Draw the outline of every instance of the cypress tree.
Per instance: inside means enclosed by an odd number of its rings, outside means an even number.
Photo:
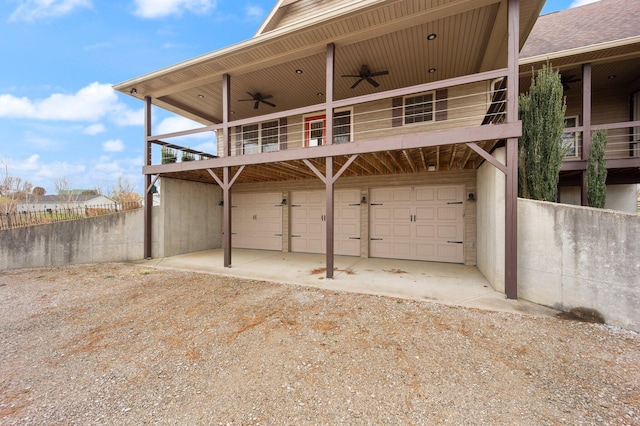
[[[604,130],[599,130],[593,133],[591,148],[587,164],[586,186],[587,190],[587,199],[589,206],[599,208],[604,208],[606,199],[606,183],[607,171],[605,157],[605,151],[607,143],[607,132]]]
[[[520,96],[519,101],[519,115],[523,128],[523,134],[519,142],[519,196],[526,198],[547,201],[557,201],[557,196],[560,167],[566,153],[566,148],[562,143],[562,136],[564,128],[564,115],[566,108],[566,104],[559,72],[547,64],[535,74],[532,70],[532,82],[528,93]]]

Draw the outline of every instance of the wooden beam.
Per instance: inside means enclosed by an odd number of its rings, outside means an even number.
[[[459,145],[453,145],[452,148],[449,162],[448,166],[448,170],[451,170],[452,168],[458,146]]]
[[[410,167],[415,174],[416,171],[416,166],[414,163],[408,150],[404,149],[402,152]],[[420,149],[419,149],[420,151],[422,150]]]
[[[425,172],[427,171],[428,167],[427,161],[427,157],[425,153],[425,148],[420,148],[419,150],[423,166]]]

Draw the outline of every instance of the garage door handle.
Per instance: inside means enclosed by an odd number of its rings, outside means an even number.
[[[358,237],[349,237],[350,240],[359,240],[362,238]]]
[[[459,244],[463,244],[463,242],[461,241],[447,241],[447,243]]]
[[[374,206],[381,206],[385,204],[380,203],[372,203],[369,205]]]
[[[463,204],[462,200],[461,202],[449,202],[446,204]]]
[[[384,239],[382,238],[370,238],[371,241],[381,241]]]
[[[281,236],[284,234],[274,234],[274,236]]]
[[[353,204],[349,204],[349,206],[359,206],[362,204],[360,203],[357,203]]]
[[[291,235],[292,238],[296,238],[297,237],[298,238],[302,236],[300,235]]]
[[[298,205],[292,204],[291,207],[301,207],[301,205]]]

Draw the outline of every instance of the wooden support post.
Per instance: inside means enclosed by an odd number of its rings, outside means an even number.
[[[224,167],[223,172],[223,183],[222,187],[223,191],[223,239],[224,261],[224,267],[231,267],[232,223],[232,203],[230,179],[230,167]]]
[[[333,157],[326,157],[326,226],[326,278],[330,279],[333,278],[334,266],[334,183],[333,174],[334,162]]]
[[[508,299],[517,299],[517,218],[518,173],[517,175],[518,163],[518,138],[510,138],[507,140],[506,153],[507,172],[506,177],[505,212],[505,292]]]
[[[582,68],[583,76],[582,82],[583,86],[582,115],[583,129],[582,142],[583,140],[582,159],[584,160],[588,160],[590,154],[591,142],[591,114],[592,92],[592,71],[591,64],[584,64]],[[586,170],[582,170],[581,195],[581,203],[584,207],[588,205],[586,182]]]
[[[506,144],[506,169],[507,167],[505,190],[505,292],[508,299],[517,299],[517,274],[518,270],[517,253],[517,208],[518,186],[518,138],[508,138]],[[509,0],[508,9],[508,66],[507,89],[507,122],[511,123],[518,121],[519,71],[518,59],[519,51],[519,0]]]
[[[325,119],[326,124],[325,137],[326,141],[325,144],[333,144],[333,124],[334,120],[333,103],[334,91],[335,45],[333,44],[327,45],[326,60],[326,81],[325,96],[326,106]]]
[[[152,258],[152,218],[153,196],[151,189],[151,180],[152,176],[149,174],[145,174],[144,187],[145,187],[144,202],[144,229],[143,244],[144,258],[148,259]],[[144,110],[144,141],[145,163],[146,167],[152,165],[152,156],[151,143],[148,139],[152,132],[152,106],[150,97],[146,95]]]

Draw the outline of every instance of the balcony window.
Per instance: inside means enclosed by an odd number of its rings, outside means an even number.
[[[262,152],[268,152],[277,151],[278,149],[279,128],[278,121],[271,121],[262,123],[242,126],[242,138],[243,154],[250,154]]]
[[[345,111],[334,112],[333,143],[337,144],[342,143],[351,142],[351,110],[343,110]]]
[[[562,136],[562,146],[567,149],[565,157],[570,158],[576,158],[578,155],[578,132],[565,132]],[[572,128],[578,126],[578,116],[571,116],[564,119],[565,128]]]
[[[430,92],[414,96],[404,97],[404,124],[410,124],[434,121],[434,92]]]

